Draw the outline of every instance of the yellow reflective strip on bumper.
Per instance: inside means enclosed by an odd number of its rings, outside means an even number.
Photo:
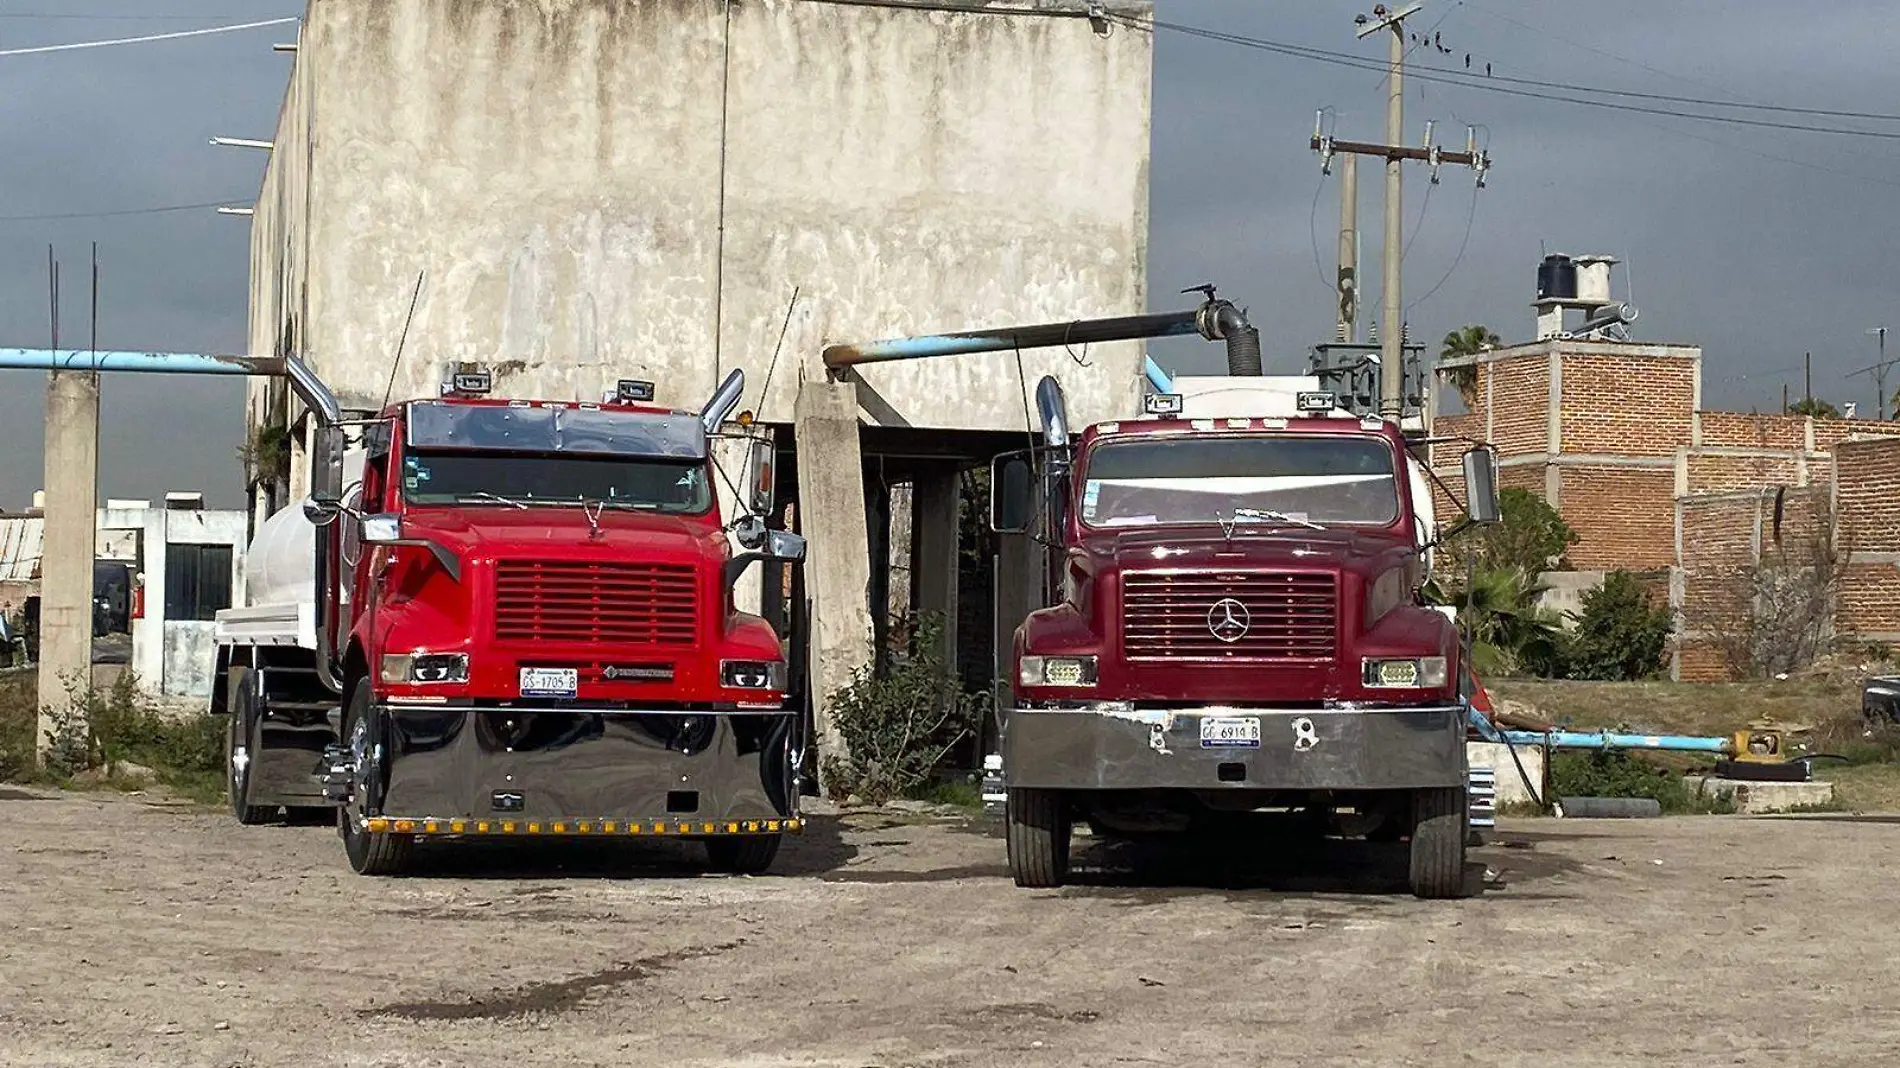
[[[636,820],[534,821],[500,821],[430,818],[371,817],[363,820],[365,830],[376,833],[476,835],[500,834],[569,835],[604,833],[711,836],[786,832],[795,833],[804,830],[805,820],[798,818],[691,823],[659,821],[648,823]]]

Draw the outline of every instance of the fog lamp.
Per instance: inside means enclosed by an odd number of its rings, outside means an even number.
[[[440,684],[463,683],[468,682],[468,656],[464,653],[413,653],[409,654],[385,654],[380,661],[380,678],[383,683],[406,684]]]
[[[786,664],[782,661],[725,660],[721,664],[721,677],[723,685],[734,688],[769,690],[781,690],[785,689]]]
[[[1020,685],[1032,686],[1082,687],[1095,685],[1097,680],[1097,658],[1093,656],[1023,656],[1019,666]]]
[[[1448,677],[1447,660],[1443,657],[1421,658],[1367,658],[1362,661],[1362,684],[1369,688],[1393,688],[1402,689],[1435,688],[1445,686]]]

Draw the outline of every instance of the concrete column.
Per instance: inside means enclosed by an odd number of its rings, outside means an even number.
[[[811,684],[814,732],[820,756],[843,755],[844,745],[830,718],[831,697],[849,683],[855,672],[871,664],[873,652],[869,604],[870,570],[862,464],[856,396],[852,383],[803,382],[794,405],[794,433],[798,452],[799,524],[808,541],[804,578],[809,599]]]
[[[920,614],[940,614],[943,622],[943,654],[952,676],[957,674],[959,644],[957,583],[959,568],[959,479],[956,471],[949,470],[942,473],[921,477],[915,483],[915,546],[911,560],[915,604]]]
[[[90,688],[92,651],[91,606],[97,515],[97,476],[99,381],[95,372],[52,372],[49,378],[45,416],[45,503],[41,576],[39,695],[39,756],[45,762],[64,720],[85,710],[73,707],[69,687]],[[75,720],[63,725],[82,730],[84,724]]]
[[[892,484],[889,495],[888,542],[889,567],[887,606],[885,610],[893,620],[906,618],[915,604],[912,577],[915,566],[915,486],[908,481]],[[877,563],[874,558],[872,565],[875,573]]]

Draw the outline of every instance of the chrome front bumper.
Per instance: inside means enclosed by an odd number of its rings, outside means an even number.
[[[362,783],[368,794],[361,816],[420,821],[535,825],[613,823],[651,827],[658,833],[716,833],[733,821],[784,821],[797,816],[797,782],[792,770],[796,717],[791,711],[685,712],[671,710],[455,708],[396,705],[375,708],[372,743],[361,757],[342,744],[332,748],[319,772],[329,796],[340,802]]]
[[[1072,790],[1223,789],[1282,790],[1385,790],[1467,786],[1465,710],[1459,705],[1400,708],[1291,710],[1223,708],[1107,711],[1018,708],[1010,711],[1002,729],[1003,775],[1010,787]],[[1203,722],[1217,720],[1258,721],[1258,744],[1240,746],[1203,738]]]

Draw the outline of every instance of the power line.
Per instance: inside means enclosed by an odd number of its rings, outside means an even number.
[[[1532,91],[1496,83],[1504,80],[1613,95],[1636,95],[1614,90],[1494,77],[1464,76],[1442,71],[1432,74],[1415,71],[1408,73],[1410,78],[1523,98],[1546,100],[1616,111],[1649,114],[1739,126],[1883,140],[1900,140],[1900,131],[1884,131],[1828,126],[1813,126],[1744,117],[1678,111],[1662,108]],[[1140,20],[1124,15],[1115,17],[1130,27],[1160,29],[1320,63],[1373,72],[1383,69],[1379,64],[1354,56],[1159,20]],[[1900,115],[1853,113],[1855,117],[1900,120]],[[1780,111],[1798,110],[1789,108],[1771,108]],[[1697,102],[1687,97],[1681,102]],[[1744,105],[1722,104],[1733,108]]]
[[[226,205],[243,198],[239,197],[220,201],[198,203],[165,205],[142,208],[90,211],[9,215],[0,215],[0,222],[20,222],[133,216],[199,210],[207,210]]]
[[[274,19],[131,37],[28,47],[0,50],[0,57],[6,57],[101,48],[227,33],[295,23],[301,20],[292,16]]]

